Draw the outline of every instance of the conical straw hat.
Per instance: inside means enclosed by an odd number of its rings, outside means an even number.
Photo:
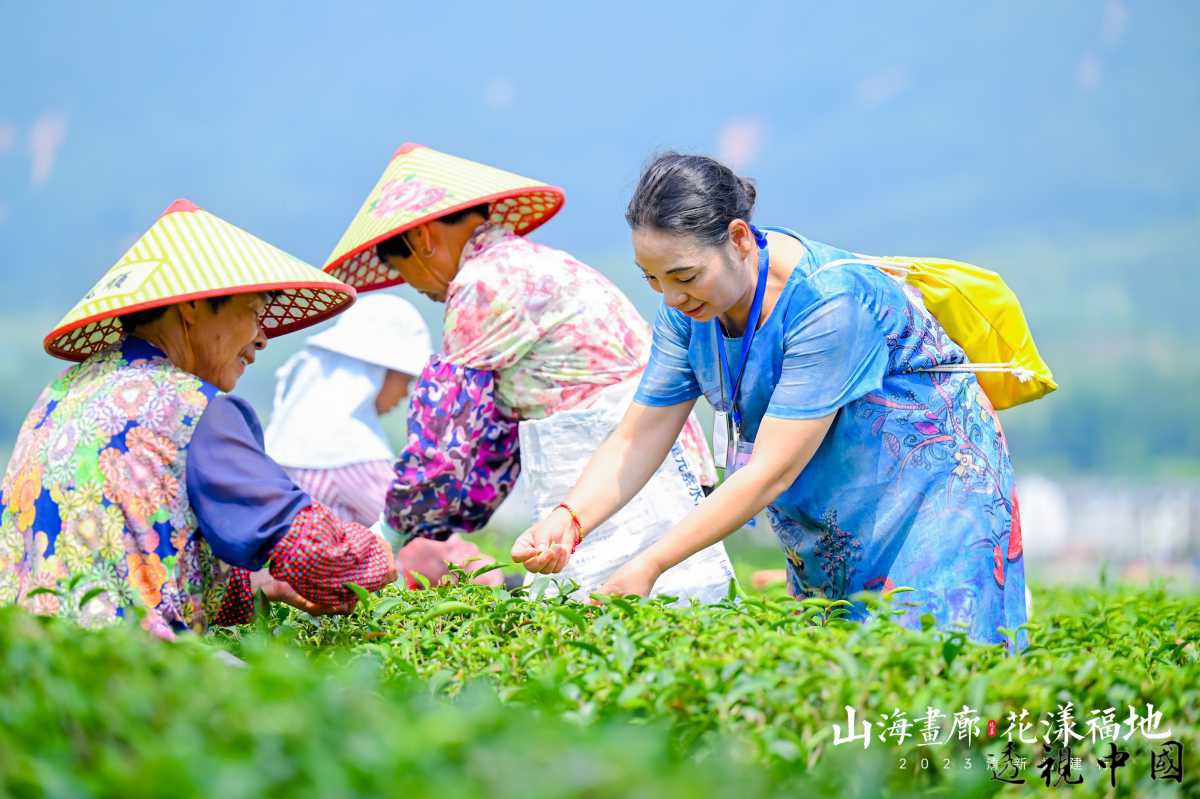
[[[375,244],[419,225],[460,210],[487,203],[491,206],[490,221],[510,227],[514,232],[524,235],[540,226],[560,210],[565,199],[563,189],[482,164],[436,151],[421,145],[406,143],[400,147],[327,260],[324,270],[360,290],[371,290],[404,283],[403,276],[377,258]]]
[[[344,310],[354,301],[354,289],[258,238],[180,198],[170,205],[154,224],[44,338],[45,351],[60,358],[79,361],[118,342],[124,334],[118,316],[184,301],[251,292],[279,292],[268,304],[261,323],[266,336],[273,337],[307,327]]]

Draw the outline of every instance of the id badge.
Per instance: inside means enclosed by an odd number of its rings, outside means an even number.
[[[750,461],[754,445],[754,442],[741,440],[740,435],[734,439],[733,445],[729,449],[726,462],[726,467],[725,478],[727,479],[738,470],[743,467]]]
[[[728,452],[729,440],[729,431],[728,429],[729,421],[727,412],[715,411],[712,437],[713,451],[714,455],[722,465]]]
[[[713,441],[714,455],[719,458],[724,465],[726,479],[749,461],[754,443],[741,440],[740,431],[728,413],[717,411],[714,418]]]

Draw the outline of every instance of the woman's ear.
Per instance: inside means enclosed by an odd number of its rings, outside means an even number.
[[[729,239],[742,258],[746,258],[757,250],[757,242],[747,222],[741,219],[735,218],[730,222],[728,230]]]
[[[198,300],[191,300],[178,303],[176,307],[182,321],[189,326],[196,324],[198,313]]]
[[[431,227],[428,223],[424,223],[406,232],[406,238],[410,247],[420,258],[427,259],[432,256],[434,248],[434,236]]]

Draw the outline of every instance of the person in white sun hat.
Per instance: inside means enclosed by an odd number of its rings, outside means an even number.
[[[560,250],[532,242],[525,236],[559,213],[564,191],[551,185],[416,144],[404,144],[395,153],[327,261],[325,270],[364,292],[404,283],[445,307],[442,341],[414,383],[408,411],[408,442],[397,458],[380,528],[400,539],[441,538],[482,528],[522,475],[534,515],[549,514],[574,522],[575,512],[560,501],[590,456],[614,428],[630,401],[651,353],[650,327],[632,304],[606,276]],[[715,481],[715,469],[698,422],[691,418],[636,500],[595,530],[575,525],[576,555],[563,573],[563,585],[578,584],[577,598],[600,586],[621,562],[649,546],[669,528],[673,515],[692,508]],[[663,578],[655,590],[683,601],[724,599],[733,568],[719,543],[692,557]]]
[[[267,452],[303,490],[342,517],[369,526],[381,515],[393,472],[394,454],[380,420],[408,396],[410,383],[420,372],[431,353],[429,329],[417,309],[404,299],[384,292],[360,298],[333,326],[307,340],[305,348],[293,355],[277,371],[273,411],[265,436]],[[457,534],[444,542],[418,538],[397,553],[397,566],[411,588],[419,586],[413,574],[422,574],[434,585],[446,576],[448,562],[474,569],[493,561]],[[492,585],[501,582],[498,571],[478,578]]]

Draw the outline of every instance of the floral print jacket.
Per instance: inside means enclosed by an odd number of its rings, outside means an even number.
[[[517,422],[543,418],[563,410],[586,407],[603,388],[639,378],[650,356],[651,329],[629,300],[602,274],[565,253],[530,241],[501,226],[485,223],[476,230],[464,249],[459,271],[448,288],[442,348],[423,371],[410,396],[407,445],[396,464],[396,478],[389,493],[385,520],[395,531],[410,536],[445,538],[457,531],[468,532],[481,528],[512,487],[519,473]],[[699,424],[693,416],[680,436],[689,462],[702,484],[715,484],[715,467]]]
[[[146,629],[167,639],[179,630],[246,621],[250,614],[249,572],[265,567],[313,601],[336,603],[350,598],[342,583],[350,580],[370,589],[380,588],[392,570],[390,549],[364,527],[339,520],[299,489],[263,451],[261,429],[250,405],[175,367],[159,349],[133,337],[70,368],[42,392],[23,424],[0,488],[0,603],[18,603],[33,611],[70,617],[87,626],[103,625],[136,608]]]

